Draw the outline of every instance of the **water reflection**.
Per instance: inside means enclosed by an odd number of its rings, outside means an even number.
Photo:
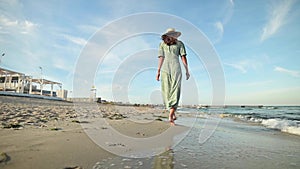
[[[173,169],[174,167],[175,162],[174,157],[174,153],[172,149],[168,149],[168,150],[160,154],[153,157],[145,158],[126,158],[118,156],[118,157],[113,158],[103,159],[95,164],[92,169],[102,169],[107,168],[111,169],[128,168],[143,169],[147,168],[156,169]]]
[[[172,149],[170,149],[161,154],[154,157],[154,160],[153,169],[173,169],[174,167],[175,162],[174,161],[174,153]]]

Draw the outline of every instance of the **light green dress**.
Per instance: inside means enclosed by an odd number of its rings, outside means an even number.
[[[168,110],[172,107],[176,109],[178,107],[179,99],[180,99],[181,85],[182,74],[179,59],[180,56],[186,55],[186,51],[184,45],[181,41],[178,40],[176,44],[168,46],[168,45],[163,42],[160,43],[159,49],[158,56],[164,58],[164,61],[161,68],[161,87],[163,98],[165,105]]]

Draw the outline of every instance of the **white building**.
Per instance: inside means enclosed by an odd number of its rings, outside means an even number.
[[[59,91],[58,89],[56,93],[57,97],[64,98],[62,99],[67,100],[67,96],[68,92],[67,90],[60,89]]]
[[[58,82],[52,81],[45,79],[35,79],[31,77],[33,76],[28,76],[23,73],[18,72],[2,68],[0,68],[0,91],[11,92],[26,94],[41,95],[45,96],[56,97],[58,96],[56,92],[54,90],[54,85],[58,85],[60,93],[60,95],[59,93],[60,98],[66,99],[67,97],[67,91],[63,90],[62,89],[62,84]],[[50,85],[50,90],[45,90],[46,85]]]

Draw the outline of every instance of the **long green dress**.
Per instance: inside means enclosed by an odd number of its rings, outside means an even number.
[[[176,109],[178,107],[179,99],[180,99],[181,85],[182,74],[179,59],[180,56],[186,55],[186,51],[184,45],[181,41],[178,40],[176,44],[168,46],[168,45],[163,42],[160,43],[159,49],[158,56],[164,58],[164,61],[161,68],[161,88],[164,102],[167,109],[174,108]]]

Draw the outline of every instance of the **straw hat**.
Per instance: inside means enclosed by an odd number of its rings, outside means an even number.
[[[170,37],[178,38],[181,34],[181,32],[176,31],[175,28],[170,28],[168,29],[167,29],[165,33],[162,35],[172,36]]]

